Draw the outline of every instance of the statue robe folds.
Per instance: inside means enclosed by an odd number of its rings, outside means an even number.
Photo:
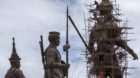
[[[6,74],[4,78],[25,78],[24,74],[23,73],[20,69],[14,68],[10,68]]]

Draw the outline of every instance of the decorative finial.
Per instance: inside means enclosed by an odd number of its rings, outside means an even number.
[[[14,59],[13,60],[15,59],[19,59],[20,61],[20,58],[17,53],[16,51],[15,42],[15,38],[13,36],[12,40],[13,38],[13,45],[11,57],[8,59],[10,60]]]
[[[13,47],[12,51],[16,52],[15,43],[15,38],[13,36]]]

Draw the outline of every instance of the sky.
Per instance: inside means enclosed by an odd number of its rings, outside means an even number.
[[[26,78],[43,78],[43,66],[41,60],[40,48],[39,45],[40,35],[43,35],[44,43],[44,47],[47,47],[49,43],[48,40],[48,33],[51,31],[57,31],[61,33],[61,38],[60,42],[61,42],[60,46],[57,48],[59,49],[62,56],[62,59],[65,60],[65,52],[63,52],[63,48],[62,48],[65,43],[66,19],[66,6],[69,5],[69,13],[77,26],[79,30],[83,35],[84,33],[84,12],[86,15],[86,20],[88,17],[88,11],[86,5],[94,2],[94,0],[0,0],[0,44],[1,42],[0,49],[0,78],[4,78],[5,75],[7,71],[10,67],[9,58],[11,56],[12,50],[12,37],[15,37],[17,52],[21,58],[21,68]],[[140,21],[140,1],[138,0],[117,0],[117,2],[120,6],[121,11],[122,15],[121,18],[125,19],[128,18],[128,26],[133,27],[135,28],[133,30],[129,30],[130,33],[134,33],[135,34],[130,34],[127,39],[134,39],[133,41],[129,42],[128,41],[128,45],[138,54],[136,55],[140,55],[140,50],[139,46],[140,40],[139,32],[140,28],[139,26],[140,24],[139,19]],[[82,52],[81,51],[85,49],[84,45],[74,29],[71,24],[69,24],[70,28],[69,33],[69,42],[71,46],[70,50],[69,51],[69,62],[71,65],[69,71],[69,77],[72,78],[86,78],[86,67],[85,62],[84,64],[85,59]],[[128,72],[132,74],[127,78],[138,78],[140,70],[139,67],[140,63],[139,59],[138,61],[134,61],[130,58],[128,63],[130,67],[136,67],[137,69],[132,70],[131,68]]]

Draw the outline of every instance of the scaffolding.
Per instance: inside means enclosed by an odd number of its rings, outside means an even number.
[[[120,74],[123,76],[119,78],[127,78],[128,72],[127,74],[128,64],[128,54],[124,47],[123,49],[118,46],[114,45],[115,42],[123,41],[127,43],[128,41],[132,41],[127,39],[127,35],[129,34],[127,30],[132,28],[127,26],[127,20],[125,21],[123,21],[119,18],[121,14],[120,13],[119,5],[116,2],[116,0],[110,0],[112,1],[107,0],[104,0],[100,1],[100,3],[96,1],[92,4],[89,5],[89,13],[88,26],[85,25],[85,29],[86,41],[88,43],[90,42],[89,37],[90,39],[90,35],[93,30],[99,32],[100,37],[102,37],[102,39],[99,39],[97,38],[93,40],[92,38],[92,41],[96,41],[96,44],[87,47],[91,47],[95,49],[96,53],[90,53],[90,51],[86,49],[86,53],[87,65],[87,74],[88,78],[116,78],[114,74]],[[104,19],[106,15],[105,11],[103,10],[105,9],[109,10],[107,9],[109,8],[98,8],[102,5],[103,1],[109,1],[109,6],[113,6],[113,7],[108,9],[110,10],[112,9],[112,14],[113,20],[109,21],[111,22],[115,22],[117,24],[117,28],[121,30],[121,33],[119,35],[120,38],[105,38],[101,36],[106,33],[102,33],[102,31],[109,30],[114,30],[114,28],[105,27],[101,26],[101,28],[99,28],[95,27],[97,23],[99,23],[101,21],[106,21],[101,19]],[[110,45],[112,45],[111,48],[110,52],[106,53],[102,52],[97,52],[98,47],[99,43],[97,42],[109,42]],[[104,57],[106,57],[107,59],[107,56],[111,56],[109,58],[111,57],[112,58],[108,60],[104,60]],[[110,61],[110,65],[105,65],[106,61]],[[101,14],[100,10],[101,12],[102,9],[104,12],[105,13]],[[110,69],[110,71],[106,71],[103,69]],[[115,69],[118,69],[119,73],[118,72],[116,73]],[[117,34],[115,32],[115,30],[113,34]],[[135,67],[130,67],[131,69]],[[93,59],[97,59],[96,61]],[[104,47],[107,48],[109,47]],[[99,59],[98,57],[99,55]],[[102,69],[104,70],[101,70]],[[106,73],[107,72],[109,73]]]

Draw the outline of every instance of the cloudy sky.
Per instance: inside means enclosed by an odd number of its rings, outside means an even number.
[[[62,55],[62,59],[65,60],[65,54],[62,49],[62,47],[65,43],[65,20],[66,6],[69,5],[70,10],[70,14],[73,19],[78,27],[81,33],[84,34],[84,31],[81,29],[84,29],[84,23],[83,16],[84,12],[86,14],[86,18],[88,18],[88,11],[86,6],[85,8],[85,4],[89,4],[95,0],[0,0],[0,44],[1,42],[0,49],[0,78],[4,78],[5,73],[6,73],[10,66],[9,62],[8,60],[11,54],[12,50],[12,37],[15,37],[17,51],[20,57],[22,58],[21,63],[21,68],[25,74],[26,78],[43,78],[43,69],[41,59],[40,49],[38,41],[40,40],[40,35],[42,34],[44,38],[44,46],[47,47],[48,43],[48,32],[53,31],[59,31],[61,34],[61,43],[59,49]],[[135,33],[128,36],[129,39],[135,39],[135,40],[128,43],[130,47],[132,47],[137,54],[140,55],[140,50],[139,46],[140,40],[139,32],[140,28],[139,26],[140,24],[139,19],[140,21],[140,1],[138,0],[117,0],[117,1],[120,5],[121,12],[124,19],[127,17],[129,21],[128,25],[131,27],[134,27],[134,29],[129,31],[130,32]],[[84,46],[79,37],[74,29],[70,23],[70,38],[69,36],[71,48],[69,54],[70,52],[70,64],[71,64],[69,76],[71,78],[86,78],[86,67],[85,62],[84,64],[85,59],[82,52],[81,52],[84,48]],[[133,70],[131,68],[128,72],[132,74],[127,78],[137,78],[137,76],[140,76],[139,71],[140,73],[140,71],[139,67],[140,63],[139,61],[132,61],[130,57],[129,66],[132,67],[134,66],[138,68]]]

